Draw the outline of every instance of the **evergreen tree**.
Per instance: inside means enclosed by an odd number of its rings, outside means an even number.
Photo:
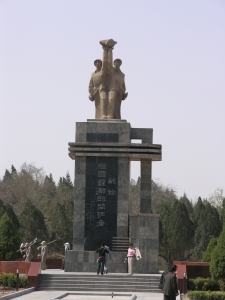
[[[210,271],[211,275],[214,279],[218,280],[222,291],[224,291],[225,283],[225,228],[224,226],[223,230],[220,235],[217,242],[217,246],[214,249],[211,256]]]
[[[160,204],[159,204],[157,208],[157,213],[160,214],[159,227],[159,256],[163,258],[166,262],[168,267],[172,264],[173,260],[172,255],[172,250],[170,246],[169,239],[169,226],[171,218],[172,210],[172,208],[170,204],[164,202]]]
[[[0,219],[2,217],[5,212],[5,207],[3,202],[0,198]]]
[[[197,227],[198,222],[200,218],[200,216],[202,212],[203,209],[204,211],[204,207],[205,208],[202,200],[201,197],[199,197],[197,202],[194,206],[194,219],[195,227]]]
[[[225,225],[225,198],[223,198],[221,210],[221,221],[222,225]]]
[[[173,206],[172,213],[170,217],[170,221],[168,227],[169,232],[168,239],[172,253],[173,257],[173,260],[183,260],[187,253],[192,247],[193,246],[194,230],[194,225],[192,221],[190,220],[188,212],[186,207],[185,204],[177,200],[174,204]]]
[[[206,250],[203,254],[202,258],[202,262],[211,262],[211,255],[213,251],[217,244],[217,240],[216,238],[212,238],[209,243]]]
[[[180,197],[179,201],[185,205],[187,209],[189,216],[190,219],[193,223],[194,221],[194,211],[193,206],[189,199],[187,197],[185,193],[184,194],[182,197]]]
[[[15,228],[12,221],[8,216],[6,212],[0,219],[0,260],[14,260],[18,258],[20,253],[15,251],[17,251],[18,250],[20,242],[20,238],[18,232]]]
[[[199,262],[201,260],[203,253],[206,249],[209,242],[212,238],[217,238],[219,235],[221,231],[221,224],[219,214],[216,208],[212,206],[209,202],[205,201],[204,202],[204,209],[202,209],[198,223],[198,225],[195,232],[195,246],[194,250],[196,258]]]
[[[20,215],[20,220],[21,232],[22,240],[25,242],[29,242],[33,240],[36,238],[39,240],[46,240],[48,239],[48,235],[47,228],[46,226],[44,217],[41,211],[34,206],[29,198],[28,198],[24,205],[24,207]]]
[[[11,168],[11,175],[13,176],[17,175],[17,171],[15,167],[12,165]]]
[[[11,173],[6,169],[3,179],[3,181],[6,181],[12,178]]]
[[[9,203],[6,203],[5,207],[5,211],[9,217],[12,221],[15,228],[16,229],[18,230],[20,226],[19,220],[16,215],[12,207]]]
[[[52,176],[52,175],[51,173],[48,177],[47,174],[44,181],[43,188],[44,192],[47,198],[53,198],[55,196],[56,192],[56,186]]]
[[[74,212],[73,205],[73,201],[69,201],[64,204],[57,203],[56,207],[52,215],[52,228],[53,232],[52,235],[52,239],[55,238],[59,239],[60,241],[56,243],[52,246],[56,249],[63,250],[63,244],[68,241],[71,245],[73,241],[73,210]]]

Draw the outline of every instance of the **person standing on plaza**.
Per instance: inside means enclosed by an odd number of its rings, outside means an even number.
[[[101,275],[103,275],[105,262],[106,253],[109,253],[107,249],[105,247],[104,243],[102,243],[100,248],[98,249],[96,249],[98,250],[95,252],[99,254],[98,263],[97,275],[99,275],[100,271],[101,268]]]
[[[128,256],[124,259],[127,260],[128,264],[128,273],[131,275],[133,275],[133,264],[136,252],[136,251],[133,247],[133,246],[132,242],[129,246],[127,255]]]
[[[169,272],[164,276],[163,281],[163,288],[164,300],[176,300],[176,296],[178,296],[179,295],[178,290],[177,280],[176,273],[177,268],[176,266],[172,266],[169,270]]]

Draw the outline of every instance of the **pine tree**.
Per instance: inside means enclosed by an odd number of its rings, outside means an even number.
[[[60,242],[53,245],[54,248],[55,246],[55,249],[60,249],[62,250],[63,243],[68,242],[72,245],[73,239],[73,210],[74,212],[73,206],[73,202],[69,201],[64,204],[57,203],[56,207],[52,215],[52,226],[53,234],[52,238],[56,238],[61,240]]]
[[[18,230],[20,226],[19,220],[16,215],[14,211],[12,206],[8,203],[6,203],[5,206],[5,211],[9,217],[12,221],[15,228],[16,229]]]
[[[202,258],[202,262],[211,262],[211,256],[214,249],[217,245],[217,240],[216,238],[212,238],[209,243],[206,250],[203,254]]]
[[[187,209],[189,216],[190,219],[193,223],[194,221],[194,211],[193,206],[189,199],[187,197],[185,193],[184,194],[182,197],[180,197],[179,201],[185,205]]]
[[[222,291],[224,291],[225,285],[225,228],[224,226],[223,230],[220,235],[217,242],[217,246],[214,249],[211,256],[210,270],[211,276],[215,279],[219,281],[220,287]]]
[[[15,228],[12,221],[8,216],[6,212],[0,219],[0,260],[13,260],[17,259],[20,255],[19,256],[19,252],[16,252],[19,247],[20,242],[20,238],[18,232]]]
[[[163,258],[166,262],[168,267],[172,264],[173,260],[172,255],[172,249],[170,248],[169,239],[169,230],[168,232],[169,224],[171,219],[170,217],[172,213],[172,208],[170,204],[164,202],[157,206],[157,213],[160,214],[159,227],[159,256]]]
[[[41,211],[34,206],[29,198],[28,198],[24,205],[24,207],[20,215],[20,220],[21,232],[22,240],[25,242],[29,242],[33,240],[36,238],[39,240],[46,240],[48,239],[48,235],[47,228],[46,226],[44,217]]]
[[[174,204],[173,207],[168,227],[169,232],[168,237],[168,242],[169,242],[173,257],[173,260],[183,260],[187,253],[185,253],[191,249],[193,245],[194,231],[194,225],[192,221],[190,220],[188,212],[186,207],[185,204],[177,200]]]
[[[0,198],[0,219],[2,217],[5,212],[5,207],[3,202]]]
[[[15,167],[12,165],[11,168],[11,175],[13,176],[17,175],[17,171]]]
[[[219,214],[216,208],[211,205],[208,201],[204,201],[204,209],[202,209],[198,223],[195,233],[195,247],[194,251],[195,253],[196,259],[200,261],[202,257],[203,253],[206,249],[209,242],[212,238],[217,238],[219,235],[221,231],[221,224]]]
[[[12,178],[11,173],[6,169],[3,179],[3,181],[6,181]]]

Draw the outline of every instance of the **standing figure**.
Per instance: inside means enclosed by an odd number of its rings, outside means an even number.
[[[65,252],[70,250],[70,245],[67,241],[65,244],[64,242]],[[65,256],[63,256],[62,262],[62,266],[61,270],[64,270],[65,266]]]
[[[28,243],[25,244],[26,252],[26,260],[24,261],[28,262],[31,262],[32,254],[32,249],[30,244]]]
[[[22,255],[22,261],[25,261],[26,259],[26,249],[24,244],[23,242],[20,246],[20,252]]]
[[[176,273],[177,268],[176,266],[172,266],[169,270],[169,272],[164,276],[163,281],[163,288],[164,300],[176,300],[176,296],[178,296],[179,295],[178,290],[177,280]]]
[[[104,273],[107,274],[108,274],[107,262],[109,258],[111,261],[111,254],[109,246],[105,245],[105,244],[104,242],[105,247],[104,245],[105,249],[109,250],[107,251],[109,252],[105,254],[105,258]]]
[[[129,246],[127,255],[128,256],[124,259],[128,261],[128,273],[131,275],[133,275],[133,264],[136,252],[136,251],[133,247],[133,246],[132,242]]]
[[[169,272],[169,270],[165,270],[162,274],[160,278],[160,281],[158,287],[159,289],[163,289],[163,284],[164,278]],[[174,267],[176,271],[177,269],[177,265],[173,265],[172,267],[171,265],[171,268]]]
[[[93,62],[96,67],[96,71],[91,74],[91,78],[89,84],[89,98],[91,101],[95,101],[95,108],[96,106],[95,117],[97,119],[107,119],[108,97],[107,99],[106,83],[107,69],[106,71],[107,64],[106,66],[107,60],[107,51],[103,50],[103,60],[97,59]]]
[[[102,276],[104,271],[105,259],[106,253],[109,253],[107,249],[106,250],[105,246],[103,242],[101,245],[101,249],[100,247],[96,252],[97,253],[99,253],[98,264],[97,274],[98,276],[101,268],[101,274]]]
[[[44,270],[47,268],[46,262],[48,251],[48,247],[46,242],[44,241],[42,241],[41,244],[42,245],[37,248],[39,251],[41,248],[41,269]]]
[[[126,92],[125,79],[124,81],[125,75],[120,69],[121,64],[122,66],[122,60],[120,59],[115,59],[112,67],[112,63],[112,50],[110,49],[109,49],[109,54],[111,53],[108,57],[109,58],[108,65],[108,73],[110,74],[109,89],[108,97],[109,101],[108,108],[108,119],[121,119],[121,115],[120,111],[121,105],[122,100],[125,100],[128,95],[129,94],[124,92]]]
[[[70,250],[70,245],[67,241],[65,244],[64,242],[65,251]]]

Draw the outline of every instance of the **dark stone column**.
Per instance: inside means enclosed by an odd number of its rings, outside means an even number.
[[[151,212],[151,187],[152,167],[152,161],[149,159],[141,159],[141,178],[140,197],[140,213],[145,213],[150,214]]]

